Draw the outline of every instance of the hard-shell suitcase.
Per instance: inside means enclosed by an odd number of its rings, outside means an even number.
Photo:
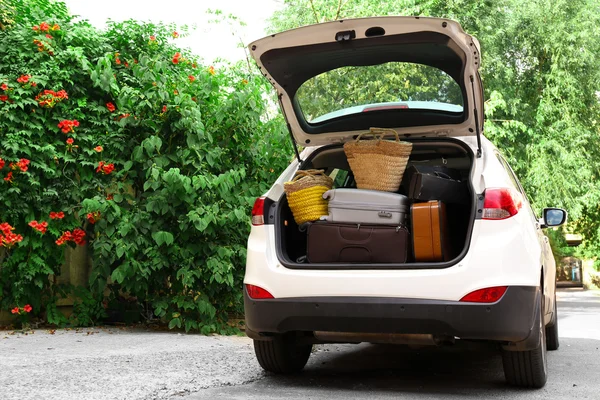
[[[450,249],[448,237],[446,213],[445,203],[438,201],[431,201],[423,203],[416,203],[411,206],[411,219],[413,250],[413,254],[416,262],[431,262],[448,261],[450,258]]]
[[[372,190],[350,189],[333,189],[324,193],[323,197],[329,201],[328,206],[329,215],[322,219],[329,222],[342,223],[400,225],[405,225],[408,212],[409,212],[409,201],[406,196],[399,194]]]
[[[461,180],[460,172],[454,169],[438,166],[411,166],[406,171],[402,182],[403,188],[407,194],[409,199],[426,201],[431,200],[438,200],[446,203],[463,204],[468,204],[468,189],[465,181]]]
[[[397,226],[352,224],[343,224],[322,222],[308,224],[307,233],[307,258],[310,263],[406,263],[409,243],[409,232],[404,226]]]

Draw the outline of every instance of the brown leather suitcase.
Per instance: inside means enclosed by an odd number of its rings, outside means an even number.
[[[409,232],[404,226],[351,224],[320,222],[309,224],[307,231],[307,259],[311,263],[406,263],[409,243]]]
[[[447,261],[450,259],[446,212],[445,203],[438,201],[430,201],[422,203],[414,203],[411,207],[411,217],[413,248],[413,254],[416,262],[432,262]]]

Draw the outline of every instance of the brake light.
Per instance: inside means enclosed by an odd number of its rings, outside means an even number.
[[[491,303],[498,301],[503,296],[507,289],[507,286],[500,286],[496,287],[493,287],[481,289],[472,292],[464,296],[460,301],[461,302]]]
[[[382,110],[399,109],[407,109],[410,107],[409,106],[405,104],[401,104],[399,105],[389,105],[377,106],[367,107],[363,109],[363,112],[378,111]]]
[[[253,206],[251,214],[252,218],[251,219],[252,225],[257,226],[263,225],[264,223],[264,203],[265,197],[261,197],[257,198]]]
[[[253,299],[273,299],[274,297],[273,295],[266,290],[260,287],[254,285],[248,284],[246,284],[246,289],[250,298]]]
[[[511,188],[489,188],[485,190],[485,198],[483,208],[483,219],[492,220],[497,220],[509,218],[517,214],[522,205],[522,197],[517,191]]]

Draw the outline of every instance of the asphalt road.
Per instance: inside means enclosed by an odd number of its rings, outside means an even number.
[[[529,399],[600,399],[600,293],[575,289],[564,289],[559,291],[559,333],[562,341],[559,350],[548,354],[549,376],[547,385],[541,390],[526,390],[511,388],[505,384],[502,371],[502,363],[498,351],[492,346],[482,344],[468,343],[446,348],[426,348],[418,350],[397,346],[363,344],[357,345],[326,345],[316,347],[304,371],[296,376],[279,376],[268,374],[247,384],[208,388],[185,397],[186,400],[213,399],[373,399],[453,399],[476,398]]]
[[[558,351],[549,353],[549,381],[544,389],[536,391],[518,390],[508,387],[504,382],[500,357],[493,347],[477,344],[465,344],[447,348],[412,350],[402,346],[362,345],[329,345],[316,347],[305,370],[301,374],[284,377],[264,373],[255,359],[251,340],[244,337],[207,336],[126,328],[105,327],[71,330],[36,330],[27,334],[11,331],[0,331],[0,400],[58,399],[63,400],[131,400],[180,399],[185,400],[214,399],[362,399],[377,400],[393,398],[416,399],[502,398],[513,399],[600,399],[600,292],[564,290],[559,293],[559,327],[562,345]]]

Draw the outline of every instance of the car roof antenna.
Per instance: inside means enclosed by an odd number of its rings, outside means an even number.
[[[300,156],[296,141],[295,141],[291,128],[290,124],[288,122],[283,105],[281,100],[283,95],[280,92],[278,95],[278,99],[281,111],[284,117],[288,131],[296,157],[300,165],[303,162]]]
[[[479,121],[478,110],[475,103],[475,96],[474,79],[473,75],[470,75],[470,79],[472,88],[473,99],[474,105],[474,112],[475,120],[476,128],[475,126],[476,131],[477,145],[478,145],[477,154],[477,158],[481,158],[482,153],[481,148],[481,143],[480,130]]]

